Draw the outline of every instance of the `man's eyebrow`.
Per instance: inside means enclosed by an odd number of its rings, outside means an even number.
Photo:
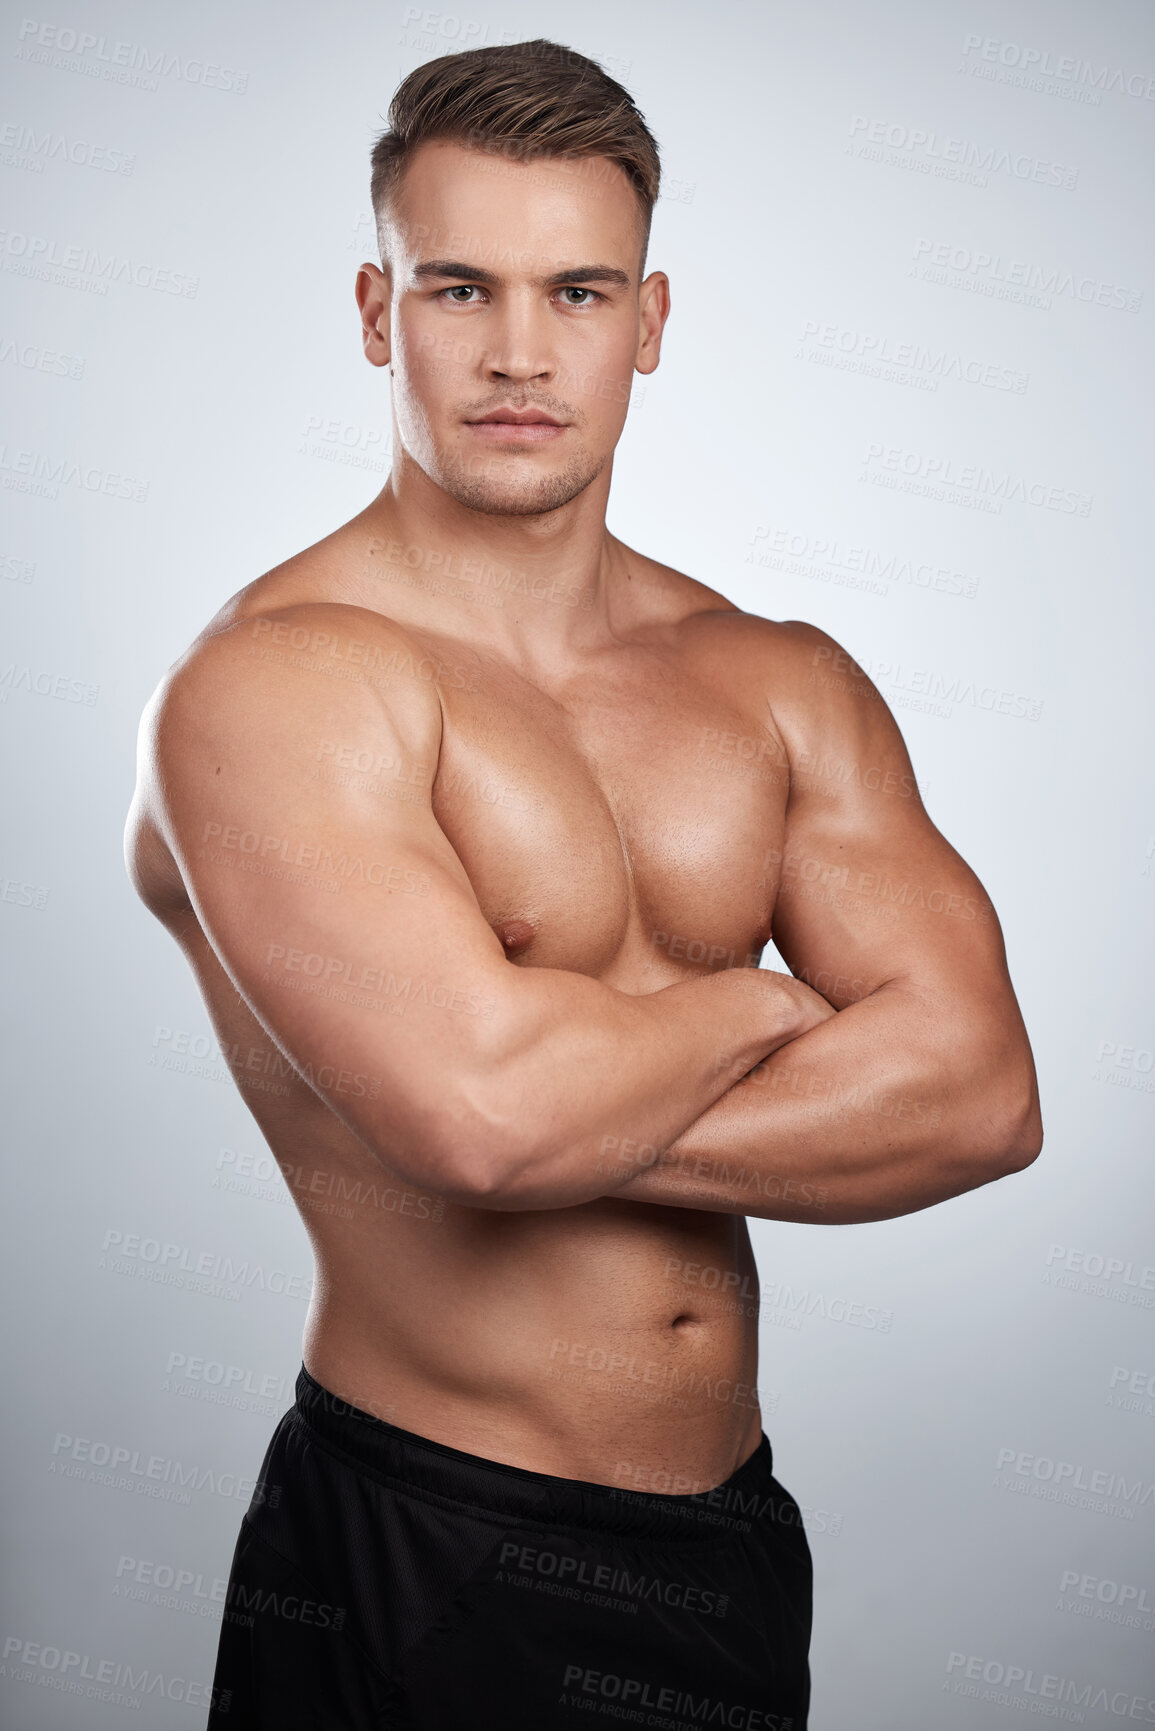
[[[627,289],[632,285],[628,273],[616,267],[605,265],[591,265],[555,272],[546,277],[534,279],[534,286],[545,288],[573,285],[583,286],[596,283]],[[418,281],[433,278],[449,278],[488,285],[499,285],[501,280],[497,274],[482,267],[448,259],[423,261],[414,267],[413,274]]]

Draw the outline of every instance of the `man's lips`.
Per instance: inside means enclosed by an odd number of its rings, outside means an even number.
[[[479,425],[496,423],[522,425],[538,424],[561,425],[556,419],[544,411],[530,407],[519,409],[511,407],[498,407],[484,415],[473,420],[468,424]]]
[[[488,442],[526,444],[549,441],[561,435],[566,429],[565,425],[556,421],[544,411],[533,409],[498,408],[481,417],[465,422],[471,431]]]

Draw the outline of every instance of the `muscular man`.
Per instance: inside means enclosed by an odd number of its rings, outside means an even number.
[[[642,273],[659,170],[655,144],[626,92],[580,55],[537,41],[443,57],[403,81],[372,161],[382,261],[356,277],[367,360],[391,374],[394,456],[389,482],[359,516],[235,595],[167,678],[149,709],[129,845],[135,885],[187,954],[242,1091],[300,1206],[317,1261],[297,1402],[276,1429],[237,1547],[218,1659],[214,1724],[268,1727],[569,1727],[591,1710],[646,1723],[801,1728],[807,1715],[810,1560],[796,1505],[775,1478],[757,1407],[757,1278],[744,1216],[827,1225],[916,1211],[1026,1166],[1042,1141],[1033,1066],[993,911],[978,880],[923,812],[902,738],[876,688],[823,631],[744,613],[711,588],[627,547],[604,526],[612,463],[635,373],[655,370],[670,299],[666,276]],[[791,976],[757,968],[770,926]],[[724,333],[701,332],[703,355],[734,357]]]

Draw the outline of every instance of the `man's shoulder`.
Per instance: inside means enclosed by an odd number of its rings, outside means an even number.
[[[373,606],[362,605],[358,562],[365,563],[366,533],[358,518],[262,573],[232,595],[209,620],[165,676],[153,697],[152,707],[184,698],[199,702],[212,697],[218,680],[242,694],[261,685],[260,669],[274,666],[308,671],[310,659],[332,664],[343,661],[351,668],[376,662],[382,653],[413,653],[418,644],[401,620]]]
[[[139,730],[136,789],[125,837],[130,873],[143,900],[163,919],[187,913],[190,904],[165,836],[189,789],[240,756],[249,775],[275,781],[286,753],[299,755],[302,740],[324,740],[334,730],[359,742],[370,735],[380,749],[398,748],[417,760],[438,754],[441,722],[436,669],[425,666],[429,655],[402,622],[348,597],[349,586],[336,580],[348,567],[336,535],[266,571],[229,598],[164,675],[144,709]]]
[[[400,621],[373,608],[325,597],[293,599],[272,589],[261,591],[260,580],[241,591],[210,621],[168,671],[154,695],[153,705],[191,702],[198,705],[263,692],[266,696],[271,688],[309,690],[309,686],[266,671],[272,669],[332,676],[340,668],[339,679],[356,684],[373,684],[372,673],[396,669],[424,651],[410,630]]]
[[[707,586],[664,567],[669,596],[680,605],[674,628],[679,651],[716,689],[722,689],[743,708],[769,718],[792,759],[831,743],[891,735],[896,729],[886,703],[871,678],[846,647],[819,625],[799,619],[774,619],[742,609]]]
[[[820,701],[822,694],[837,687],[831,675],[839,674],[847,686],[868,677],[848,651],[821,627],[803,620],[774,618],[746,610],[698,579],[648,559],[652,585],[669,622],[676,627],[687,648],[727,656],[736,674],[747,671],[756,679],[770,677],[783,696],[811,692],[811,701]]]
[[[228,751],[244,740],[275,755],[279,742],[323,725],[387,729],[416,756],[436,745],[442,720],[437,687],[445,670],[431,662],[427,650],[401,622],[373,608],[326,596],[322,585],[286,581],[280,567],[241,589],[209,622],[161,680],[142,716],[139,762],[143,778],[160,786],[197,769],[207,754]]]

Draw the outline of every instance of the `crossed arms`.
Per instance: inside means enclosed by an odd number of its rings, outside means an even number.
[[[774,941],[796,978],[762,969],[727,969],[636,996],[567,970],[510,965],[431,806],[443,721],[436,685],[416,673],[420,652],[402,629],[363,609],[320,603],[242,619],[202,641],[171,677],[146,717],[135,823],[153,825],[174,857],[199,923],[232,984],[304,1077],[366,1072],[379,1084],[364,1096],[312,1084],[333,1111],[389,1170],[471,1206],[513,1211],[569,1206],[609,1194],[641,1202],[823,1223],[878,1219],[919,1209],[1027,1165],[1042,1143],[1033,1061],[1007,972],[999,925],[978,881],[924,814],[897,726],[866,676],[813,627],[788,626],[787,651],[775,665],[773,714],[791,765],[785,840],[762,870],[780,875]],[[354,678],[322,677],[333,640],[359,646]],[[814,658],[840,656],[851,677],[814,685]],[[378,774],[333,773],[335,762],[376,766]],[[360,862],[333,887],[334,862]]]

